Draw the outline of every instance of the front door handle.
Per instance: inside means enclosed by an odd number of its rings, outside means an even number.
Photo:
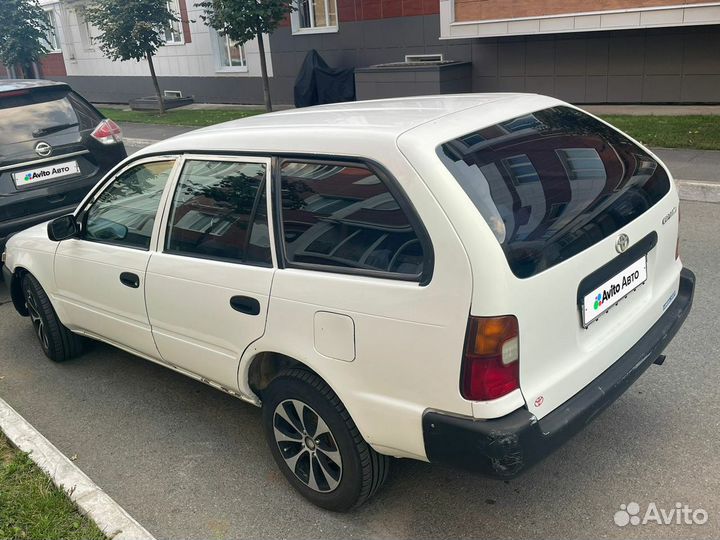
[[[260,304],[258,300],[254,298],[246,296],[235,296],[230,299],[230,306],[236,311],[250,315],[258,315],[260,312]]]
[[[120,275],[120,282],[124,285],[131,288],[139,288],[140,284],[140,279],[138,275],[133,273],[127,272],[122,272]]]

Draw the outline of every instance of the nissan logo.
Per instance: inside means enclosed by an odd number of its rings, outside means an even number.
[[[622,233],[618,238],[615,244],[616,251],[619,253],[623,253],[626,250],[630,243],[629,238],[626,234]]]
[[[35,151],[39,156],[44,157],[50,156],[52,152],[52,147],[48,144],[44,142],[39,142],[35,147]]]

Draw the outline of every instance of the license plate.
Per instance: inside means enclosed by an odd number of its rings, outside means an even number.
[[[587,327],[599,317],[647,280],[647,263],[646,256],[644,256],[611,278],[584,297],[582,309],[583,326]]]
[[[14,173],[13,176],[16,186],[21,187],[39,182],[77,175],[81,172],[77,161],[67,161],[69,162],[58,163],[34,169]]]

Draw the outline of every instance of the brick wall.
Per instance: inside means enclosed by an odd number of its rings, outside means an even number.
[[[400,17],[424,15],[433,15],[439,13],[439,0],[336,0],[340,23]],[[288,17],[281,26],[290,26],[290,22]]]
[[[439,0],[337,0],[338,7],[338,11],[340,22],[346,22],[422,15],[430,15],[439,13]]]
[[[455,0],[455,21],[477,21],[568,14],[659,7],[675,6],[680,7],[691,4],[713,3],[713,0],[595,0],[591,2],[583,0]]]
[[[40,76],[44,78],[51,78],[55,76],[67,76],[63,55],[60,51],[59,53],[51,53],[43,57],[40,62]]]

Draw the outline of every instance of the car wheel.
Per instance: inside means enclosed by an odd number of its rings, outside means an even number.
[[[363,439],[349,414],[337,396],[322,379],[307,370],[291,369],[276,377],[263,394],[263,418],[266,437],[275,461],[290,484],[305,497],[318,506],[333,511],[345,511],[362,504],[380,488],[388,474],[390,458],[374,451]]]
[[[51,304],[47,295],[38,281],[33,275],[28,274],[23,277],[22,286],[26,307],[37,337],[46,356],[50,359],[57,362],[64,361],[79,355],[82,351],[83,342],[81,337],[74,334],[63,325],[58,318]]]

